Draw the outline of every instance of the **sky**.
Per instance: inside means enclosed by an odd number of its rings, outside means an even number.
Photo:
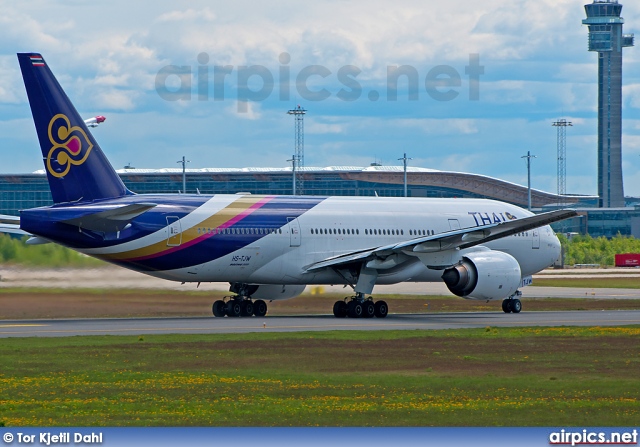
[[[299,105],[307,110],[304,123],[305,166],[367,166],[373,162],[396,166],[405,152],[411,166],[481,174],[527,185],[525,154],[532,153],[532,187],[551,192],[557,191],[556,119],[565,118],[574,124],[567,131],[567,193],[597,195],[597,53],[587,52],[587,28],[582,25],[585,1],[561,0],[451,0],[444,2],[418,0],[318,1],[276,0],[269,2],[237,1],[125,1],[91,2],[82,0],[17,2],[0,0],[0,152],[4,155],[0,173],[24,173],[44,169],[15,52],[40,52],[83,117],[106,115],[107,121],[92,132],[114,167],[174,168],[184,155],[190,168],[233,167],[287,167],[294,150],[294,120],[285,112]],[[640,48],[625,48],[623,66],[623,164],[625,195],[640,196]],[[640,2],[622,1],[625,34],[640,28]]]

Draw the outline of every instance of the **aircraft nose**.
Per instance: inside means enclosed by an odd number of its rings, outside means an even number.
[[[561,254],[561,244],[559,239],[553,230],[549,229],[549,234],[547,238],[548,242],[548,246],[551,252],[554,257],[554,260],[559,258]]]

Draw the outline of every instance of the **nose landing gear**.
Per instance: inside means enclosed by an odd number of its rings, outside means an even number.
[[[502,308],[503,312],[508,313],[520,313],[522,309],[522,305],[520,300],[518,298],[523,294],[517,290],[515,294],[508,298],[503,300],[502,304]]]

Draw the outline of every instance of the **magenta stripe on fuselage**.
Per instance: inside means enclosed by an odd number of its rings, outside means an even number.
[[[135,258],[124,259],[121,261],[140,261],[170,254],[180,250],[185,249],[213,236],[216,233],[207,233],[190,241],[175,247],[172,247],[166,250],[153,254]],[[275,198],[277,196],[268,196],[243,211],[223,224],[218,227],[224,229],[225,229],[230,227],[244,218],[248,216]]]

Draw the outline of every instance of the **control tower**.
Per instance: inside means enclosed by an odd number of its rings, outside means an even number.
[[[598,52],[598,194],[600,207],[625,207],[623,185],[621,147],[622,127],[621,119],[622,99],[622,48],[634,46],[634,34],[622,34],[624,19],[620,16],[622,7],[616,0],[594,0],[592,4],[584,5],[587,17],[581,22],[589,28],[588,46],[589,51]]]

